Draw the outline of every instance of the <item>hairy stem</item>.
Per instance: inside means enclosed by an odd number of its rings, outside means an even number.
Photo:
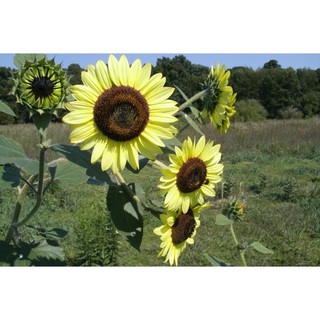
[[[247,265],[244,253],[239,247],[239,243],[236,237],[233,227],[233,225],[230,225],[230,230],[234,241],[236,245],[240,255],[242,262],[244,266],[248,266]]]
[[[121,186],[133,200],[141,205],[145,210],[150,212],[158,217],[161,212],[149,207],[131,190],[124,179],[120,173],[116,173],[118,174],[114,174],[117,180]]]
[[[27,215],[24,219],[19,222],[15,224],[15,227],[19,227],[23,225],[32,218],[32,217],[38,210],[41,204],[43,196],[44,176],[44,172],[45,156],[46,148],[42,146],[40,150],[39,165],[39,170],[38,189],[36,195],[36,202],[33,208]],[[42,141],[42,137],[41,135],[41,139]]]
[[[12,239],[14,231],[14,226],[17,222],[18,221],[22,206],[25,197],[30,187],[35,180],[37,176],[38,175],[32,175],[23,186],[21,189],[18,189],[18,196],[16,202],[12,220],[8,230],[4,241],[8,243],[10,243]]]

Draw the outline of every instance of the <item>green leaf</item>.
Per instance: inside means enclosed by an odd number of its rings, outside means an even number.
[[[64,252],[62,248],[58,246],[53,246],[49,244],[46,240],[43,240],[43,241],[39,243],[31,249],[27,257],[29,259],[33,261],[33,264],[38,265],[55,265],[60,263],[64,261],[65,257]]]
[[[20,171],[17,167],[8,165],[0,165],[0,188],[7,188],[16,187],[19,185],[20,179],[21,178]]]
[[[189,99],[185,93],[184,93],[182,89],[181,89],[176,85],[174,84],[175,87],[186,101],[190,100]]]
[[[16,54],[14,57],[14,63],[19,70],[22,67],[26,61],[28,61],[32,62],[42,60],[45,56],[45,54]]]
[[[87,182],[88,178],[86,175],[86,169],[79,166],[73,163],[68,161],[64,162],[60,162],[56,167],[54,178],[55,180],[59,180],[63,183],[69,185],[73,185],[85,183]]]
[[[6,242],[2,240],[0,240],[0,266],[8,266],[13,265],[15,259],[16,259],[18,255],[16,251],[14,246],[9,244]]]
[[[258,242],[254,242],[249,246],[260,252],[264,254],[272,254],[275,253],[271,250],[267,248],[262,244]]]
[[[53,228],[45,229],[47,228],[36,227],[31,225],[27,225],[27,227],[35,230],[44,237],[58,240],[65,237],[68,233],[69,232],[65,230],[60,228]]]
[[[228,219],[225,215],[221,214],[217,214],[216,217],[215,224],[218,225],[231,225],[233,224],[233,220]]]
[[[34,113],[32,117],[33,122],[35,125],[40,134],[44,136],[44,134],[49,126],[51,121],[51,114],[47,113],[40,114],[38,113]]]
[[[190,126],[194,129],[199,133],[202,135],[204,135],[204,134],[200,129],[196,123],[192,120],[190,116],[189,116],[185,113],[184,112],[180,112],[180,114],[182,114]]]
[[[139,211],[137,203],[129,196],[127,192],[123,186],[110,186],[107,195],[107,208],[110,212],[112,220],[115,226],[121,233],[129,243],[133,247],[139,251],[142,240],[143,232],[143,220],[142,216]],[[135,188],[134,184],[130,184],[128,187],[135,193]]]
[[[214,256],[210,255],[206,253],[204,254],[208,261],[212,266],[231,266],[231,264],[225,262]]]
[[[51,145],[50,149],[63,155],[71,162],[77,165],[86,169],[86,175],[95,179],[101,182],[105,182],[109,185],[116,185],[110,178],[107,172],[101,170],[101,163],[91,164],[91,154],[87,151],[82,151],[78,146],[62,145]]]
[[[15,113],[13,111],[8,105],[1,101],[0,102],[0,112],[16,117]]]
[[[21,145],[15,141],[8,138],[0,134],[0,165],[13,164],[20,168],[27,173],[33,175],[37,173],[39,166],[39,162],[36,160],[29,159],[26,155]]]

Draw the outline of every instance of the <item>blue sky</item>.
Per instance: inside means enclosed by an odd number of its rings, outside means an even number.
[[[229,68],[237,66],[246,66],[255,69],[262,67],[265,63],[272,59],[276,59],[283,68],[291,67],[295,69],[302,68],[306,68],[315,69],[320,68],[320,54],[261,54],[237,54],[233,53],[227,54],[218,54],[214,53],[210,54],[187,54],[183,53],[171,54],[162,53],[156,54],[152,53],[144,54],[126,54],[130,63],[139,58],[145,63],[149,62],[155,65],[158,57],[159,58],[164,56],[172,58],[178,54],[184,54],[190,62],[208,66],[215,65],[215,63],[225,64]],[[109,54],[89,54],[85,53],[75,54],[48,54],[49,58],[55,57],[55,62],[63,64],[63,67],[67,68],[72,63],[77,63],[84,68],[89,64],[94,64],[100,59],[107,61]],[[0,54],[0,66],[4,66],[14,68],[13,60],[14,54]],[[115,55],[118,57],[121,55],[117,54]]]

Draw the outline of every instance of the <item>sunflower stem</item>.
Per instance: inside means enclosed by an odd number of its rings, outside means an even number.
[[[37,176],[38,175],[33,175],[29,177],[29,179],[25,183],[21,189],[19,187],[18,191],[18,195],[13,215],[12,221],[7,232],[6,236],[4,240],[5,242],[10,243],[12,239],[14,232],[14,227],[17,222],[18,221],[22,206],[25,197],[30,187],[35,180]]]
[[[185,110],[184,109],[190,105],[195,101],[203,97],[205,94],[207,90],[207,89],[204,90],[196,94],[188,100],[181,105],[180,104],[179,111]]]
[[[247,266],[247,264],[244,253],[240,248],[239,245],[239,243],[235,234],[234,229],[232,223],[230,226],[230,230],[234,241],[236,245],[240,255],[242,262],[244,266]]]
[[[114,175],[118,183],[127,193],[133,200],[139,204],[147,211],[148,211],[157,216],[162,212],[156,210],[148,206],[132,191],[129,187],[121,174],[122,173],[115,173]]]
[[[44,136],[40,134],[40,142],[41,148],[40,146],[39,166],[39,170],[38,187],[36,195],[36,202],[34,206],[24,219],[19,222],[15,223],[13,226],[17,228],[23,225],[30,220],[33,216],[38,210],[41,204],[43,198],[44,176],[44,175],[45,153],[47,148],[43,145],[44,140]]]

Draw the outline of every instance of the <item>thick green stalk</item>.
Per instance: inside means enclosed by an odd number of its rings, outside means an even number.
[[[126,182],[120,173],[116,173],[118,174],[114,174],[116,178],[119,182],[121,186],[134,201],[138,203],[147,211],[148,211],[157,216],[159,216],[160,213],[163,213],[149,207],[133,192],[128,186]]]
[[[207,90],[207,89],[204,90],[196,94],[188,100],[181,105],[180,104],[179,111],[185,110],[184,109],[197,100],[204,96]]]
[[[40,151],[39,166],[39,170],[38,189],[36,195],[36,203],[32,210],[29,213],[24,219],[14,225],[17,227],[19,227],[23,225],[32,218],[32,217],[38,210],[41,204],[43,196],[44,175],[44,171],[45,157],[46,148],[42,146],[41,147]]]
[[[5,240],[8,243],[10,243],[13,237],[14,229],[23,225],[37,212],[41,204],[43,196],[44,174],[45,155],[46,149],[43,145],[44,137],[40,134],[40,144],[41,146],[39,160],[39,174],[31,176],[19,191],[12,220],[7,233]],[[36,202],[34,206],[24,219],[19,222],[19,218],[22,206],[24,200],[28,190],[32,184],[35,180],[38,175],[38,188],[36,192]]]
[[[241,259],[244,266],[248,266],[247,265],[245,257],[244,252],[241,251],[239,247],[239,243],[236,237],[233,227],[232,223],[230,226],[230,230],[234,241],[240,254]]]
[[[18,195],[13,215],[12,221],[10,225],[6,235],[5,240],[8,243],[10,243],[12,239],[14,230],[13,226],[17,223],[21,210],[24,199],[30,187],[29,184],[32,185],[32,184],[35,180],[37,176],[35,175],[29,177],[28,182],[29,183],[25,183],[21,189],[18,189]]]

